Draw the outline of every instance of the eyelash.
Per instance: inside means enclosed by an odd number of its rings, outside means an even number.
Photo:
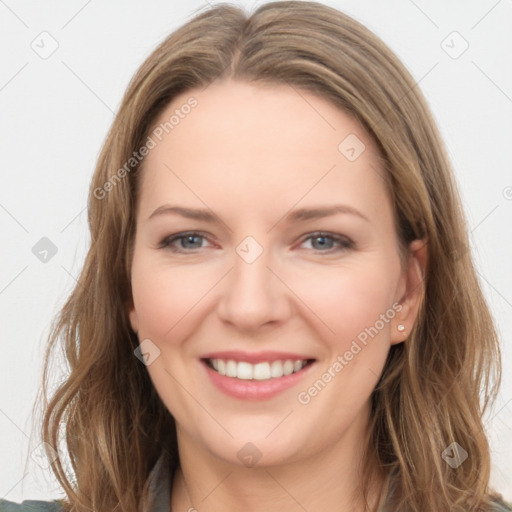
[[[345,236],[341,236],[325,232],[315,232],[310,234],[302,240],[301,244],[308,240],[318,238],[327,238],[333,240],[341,246],[337,249],[322,250],[316,249],[312,249],[318,253],[325,253],[330,254],[335,252],[339,252],[351,249],[355,246],[354,242]],[[194,231],[189,232],[183,232],[168,236],[161,241],[158,247],[160,249],[166,249],[171,251],[171,252],[184,254],[193,252],[195,249],[190,250],[180,249],[171,245],[173,242],[184,239],[188,237],[199,237],[205,239],[207,238],[202,233]]]

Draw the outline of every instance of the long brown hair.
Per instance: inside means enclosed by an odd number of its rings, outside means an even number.
[[[201,12],[163,41],[142,65],[130,83],[102,149],[90,188],[88,209],[91,244],[79,280],[52,327],[44,364],[43,390],[45,398],[42,438],[59,453],[51,467],[65,491],[72,511],[135,512],[140,505],[148,472],[164,450],[174,464],[178,463],[174,419],[159,398],[145,368],[133,354],[140,341],[130,327],[127,313],[131,298],[130,271],[134,239],[135,209],[142,164],[127,161],[145,144],[157,117],[177,94],[226,78],[257,83],[281,83],[322,96],[360,121],[377,144],[384,161],[401,244],[417,239],[428,239],[428,263],[423,304],[416,325],[406,342],[392,347],[381,378],[372,396],[372,423],[367,448],[363,475],[371,475],[376,465],[390,477],[384,494],[391,511],[474,510],[489,503],[490,457],[482,417],[496,393],[500,377],[500,356],[497,336],[472,263],[464,217],[449,162],[430,111],[415,81],[389,48],[370,31],[345,14],[316,2],[284,2],[264,4],[249,16],[239,8],[224,3]],[[60,340],[69,366],[65,380],[47,397],[50,379],[50,356]],[[457,469],[447,464],[440,454],[454,441],[470,455]],[[60,441],[64,441],[71,466],[66,467]],[[362,480],[363,496],[370,480]]]

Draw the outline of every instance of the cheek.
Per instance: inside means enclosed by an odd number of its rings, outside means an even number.
[[[187,424],[189,420],[185,414],[192,415],[188,396],[183,390],[179,383],[187,382],[189,378],[187,371],[191,349],[186,342],[200,321],[197,315],[204,314],[204,307],[207,302],[208,293],[218,280],[212,271],[198,265],[185,265],[175,266],[163,265],[161,259],[157,263],[152,255],[142,253],[134,259],[132,269],[132,290],[139,328],[138,335],[140,340],[149,339],[157,346],[160,352],[157,358],[146,368],[155,388],[166,407],[175,417],[179,423]]]
[[[315,313],[335,334],[324,328],[322,339],[328,355],[315,376],[302,386],[296,398],[313,423],[320,417],[333,428],[324,434],[340,435],[354,419],[368,400],[377,383],[390,348],[390,323],[396,313],[393,307],[396,284],[399,274],[399,267],[393,260],[386,263],[382,259],[374,258],[374,260],[337,269],[311,276],[302,289],[306,294],[306,285],[309,292],[304,300]]]
[[[164,266],[160,263],[152,262],[148,258],[145,262],[142,258],[134,261],[132,275],[132,286],[134,302],[139,326],[139,336],[157,340],[165,340],[171,343],[180,337],[175,335],[193,318],[195,309],[213,288],[218,278],[216,273],[199,265]]]
[[[399,268],[394,262],[384,263],[385,259],[369,258],[366,262],[361,261],[341,267],[333,268],[319,267],[314,271],[295,276],[292,287],[297,295],[323,324],[322,331],[330,344],[341,350],[360,334],[363,339],[365,333],[375,325],[383,336],[389,329],[388,322],[382,322],[382,314],[388,320],[395,316],[392,308]]]

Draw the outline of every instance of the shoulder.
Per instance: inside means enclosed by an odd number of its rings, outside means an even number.
[[[65,512],[66,510],[63,501],[59,500],[49,501],[29,500],[25,500],[21,503],[17,503],[1,499],[0,500],[0,512]]]
[[[512,503],[506,502],[501,495],[495,494],[491,496],[491,507],[488,512],[512,512]]]

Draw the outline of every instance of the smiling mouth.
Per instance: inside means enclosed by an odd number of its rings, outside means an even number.
[[[276,379],[299,372],[314,362],[314,359],[294,360],[277,360],[265,362],[265,361],[254,364],[244,361],[238,361],[213,358],[201,359],[207,366],[219,374],[228,377],[241,380],[245,380],[262,381]]]

